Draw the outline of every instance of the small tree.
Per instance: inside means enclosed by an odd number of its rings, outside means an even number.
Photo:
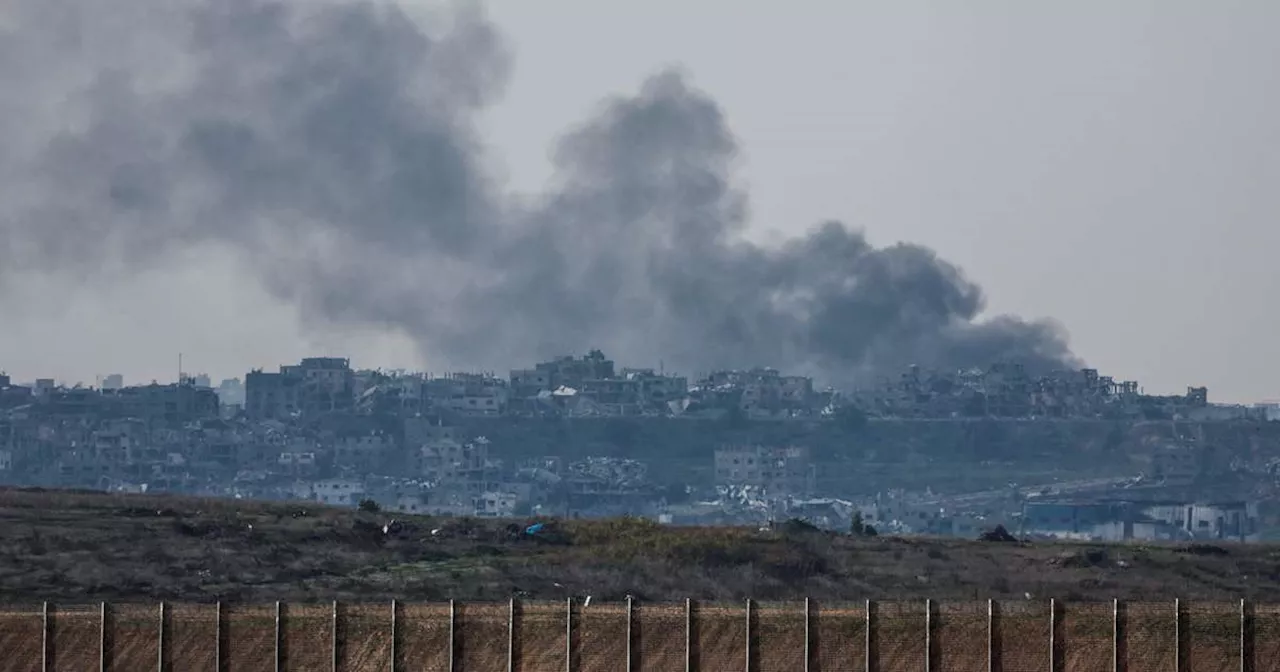
[[[371,499],[362,499],[358,505],[358,510],[362,512],[373,513],[377,513],[381,511],[380,505],[375,501]]]

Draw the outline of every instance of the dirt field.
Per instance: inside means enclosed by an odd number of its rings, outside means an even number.
[[[1204,600],[1230,602],[1240,599],[1280,603],[1280,548],[1253,545],[1166,546],[1002,543],[930,539],[855,538],[800,530],[761,531],[743,528],[669,528],[637,520],[549,521],[546,531],[534,537],[508,534],[509,521],[477,521],[363,513],[309,505],[0,489],[0,602],[11,604],[153,601],[190,602],[379,602],[550,600],[589,596],[598,601],[619,601],[629,594],[644,602],[775,600],[817,599],[858,604],[866,599],[959,602],[997,600]]]

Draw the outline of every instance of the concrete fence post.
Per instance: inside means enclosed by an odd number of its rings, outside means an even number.
[[[804,600],[804,645],[803,649],[804,661],[803,665],[804,672],[809,672],[811,663],[811,605],[810,598],[806,597]]]
[[[107,666],[107,603],[103,600],[100,604],[99,660],[99,668],[100,672],[106,672]]]
[[[1056,633],[1057,635],[1057,603],[1055,598],[1051,598],[1049,605],[1050,609],[1049,620],[1049,672],[1057,672],[1058,666]]]
[[[515,635],[516,613],[516,601],[513,596],[509,601],[507,629],[508,638],[507,645],[507,672],[514,672],[515,668]]]
[[[626,635],[625,672],[633,672],[633,619],[634,615],[633,608],[633,597],[630,595],[626,595]]]
[[[1183,667],[1182,654],[1183,650],[1182,641],[1182,613],[1180,599],[1175,598],[1173,611],[1174,623],[1174,672],[1181,672]]]
[[[566,635],[565,668],[566,672],[573,672],[573,598],[569,596],[566,600],[565,627]]]
[[[49,664],[49,647],[50,641],[49,636],[50,632],[49,613],[49,603],[46,601],[42,603],[42,615],[41,672],[48,672]]]
[[[1112,672],[1119,672],[1121,667],[1120,656],[1121,649],[1120,638],[1120,603],[1117,598],[1113,598],[1112,621]]]
[[[157,662],[157,668],[158,672],[164,672],[165,668],[165,628],[166,624],[165,601],[159,602],[158,617]]]
[[[397,643],[398,627],[397,618],[398,604],[396,599],[392,599],[390,607],[391,608],[390,619],[390,647],[389,656],[390,672],[396,672],[397,666],[396,660],[397,652]]]
[[[873,648],[874,610],[875,603],[871,600],[866,600],[865,605],[864,642],[864,666],[865,672],[875,672],[874,668],[876,664]]]
[[[214,664],[215,672],[222,672],[223,667],[222,636],[222,605],[220,600],[215,603],[215,627]]]
[[[275,672],[280,672],[282,665],[282,634],[281,611],[281,603],[278,599],[274,605],[274,668]]]
[[[331,672],[338,672],[339,666],[339,644],[338,621],[338,612],[339,608],[338,601],[334,600],[332,603],[331,614]]]
[[[686,598],[685,603],[685,672],[693,672],[693,602],[692,598]]]
[[[995,652],[996,648],[995,643],[996,632],[995,625],[995,600],[988,598],[987,621],[987,672],[996,672]]]
[[[456,663],[456,602],[452,598],[449,602],[449,625],[448,630],[449,634],[448,649],[448,666],[449,672],[455,672],[457,666]]]
[[[1239,626],[1240,672],[1248,672],[1251,668],[1251,663],[1249,660],[1250,654],[1247,637],[1248,637],[1248,613],[1246,599],[1241,598],[1239,608]]]
[[[745,605],[745,657],[744,672],[751,672],[751,665],[753,656],[752,639],[753,631],[752,633],[753,599],[747,598]]]
[[[924,664],[925,672],[931,672],[932,667],[933,653],[932,631],[933,627],[932,615],[933,613],[933,602],[930,598],[925,600],[925,618],[924,649]]]

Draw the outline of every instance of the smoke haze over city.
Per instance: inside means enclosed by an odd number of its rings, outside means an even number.
[[[922,244],[871,245],[858,227],[826,220],[776,243],[753,242],[744,235],[751,218],[750,194],[735,175],[741,148],[722,106],[697,86],[696,72],[660,68],[642,82],[618,82],[629,93],[607,97],[592,117],[567,120],[552,153],[553,176],[533,198],[512,195],[498,176],[503,147],[489,146],[475,120],[501,98],[520,61],[499,30],[476,6],[411,14],[391,3],[186,0],[164,4],[18,0],[0,12],[0,236],[0,292],[17,278],[52,273],[87,283],[102,273],[128,277],[184,251],[212,248],[233,256],[250,277],[318,329],[356,325],[394,331],[410,337],[422,357],[503,367],[598,347],[622,362],[687,370],[767,365],[844,383],[895,373],[908,364],[954,369],[1014,360],[1040,370],[1081,365],[1057,322],[985,315],[984,292],[957,267]]]

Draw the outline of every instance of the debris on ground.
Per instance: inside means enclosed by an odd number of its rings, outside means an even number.
[[[1202,556],[1215,556],[1219,557],[1229,555],[1229,551],[1225,547],[1210,544],[1196,543],[1179,548],[1177,552]]]
[[[822,532],[819,528],[808,521],[798,518],[790,518],[781,525],[782,532],[787,535],[796,535]]]
[[[979,536],[979,541],[990,542],[998,542],[1002,543],[1017,542],[1017,538],[1010,534],[1003,525],[997,525],[993,530],[985,531]]]
[[[1066,568],[1090,568],[1099,567],[1109,564],[1109,559],[1107,550],[1096,548],[1079,551],[1071,551],[1065,552],[1049,561],[1051,565]]]

